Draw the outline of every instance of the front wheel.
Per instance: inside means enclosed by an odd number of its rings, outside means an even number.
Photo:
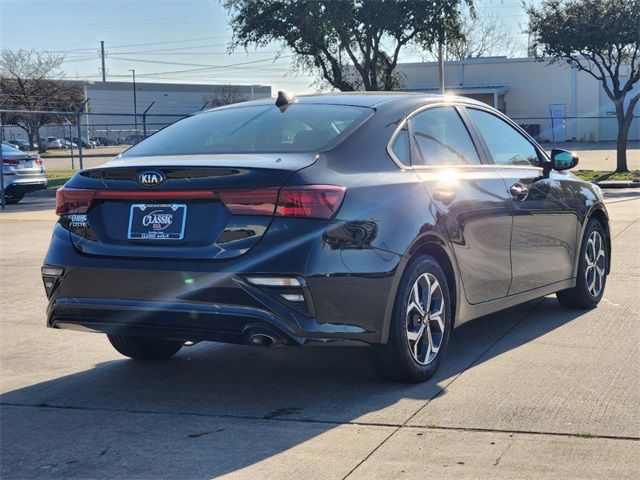
[[[123,355],[133,359],[144,360],[161,360],[169,358],[178,352],[182,346],[182,342],[178,341],[144,337],[114,335],[108,334],[107,336],[110,343],[117,351]]]
[[[580,250],[576,284],[573,288],[557,292],[556,296],[560,304],[567,308],[587,309],[596,307],[602,298],[606,282],[608,257],[608,251],[605,233],[603,226],[597,219],[591,219],[586,227]]]
[[[417,383],[425,381],[434,375],[440,365],[448,343],[452,324],[451,311],[451,301],[448,284],[442,268],[433,257],[423,256],[413,262],[406,271],[397,292],[390,326],[388,344],[369,347],[368,354],[373,368],[383,377],[392,381]]]
[[[11,205],[16,204],[21,201],[24,197],[25,193],[15,193],[11,195],[5,195],[5,202],[7,205]]]

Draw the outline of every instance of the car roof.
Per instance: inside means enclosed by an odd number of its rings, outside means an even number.
[[[484,103],[465,97],[451,95],[431,94],[415,92],[385,91],[364,91],[360,92],[341,92],[325,94],[312,94],[296,96],[291,97],[296,104],[323,104],[367,107],[374,108],[383,104],[394,103],[405,103],[409,100],[416,103],[426,104],[443,102],[485,105]],[[228,105],[222,107],[218,107],[216,110],[256,105],[266,105],[275,103],[275,99],[269,98]]]

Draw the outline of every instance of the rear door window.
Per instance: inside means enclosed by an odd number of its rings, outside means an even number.
[[[292,104],[281,110],[273,104],[265,105],[237,107],[218,110],[197,114],[177,122],[158,132],[125,152],[122,157],[140,156],[233,153],[277,153],[318,151],[348,134],[350,130],[373,113],[372,109],[362,107],[339,105],[305,104]]]
[[[411,121],[414,138],[421,156],[412,163],[416,165],[453,165],[480,164],[481,161],[469,134],[462,120],[454,107],[435,107],[428,109],[413,116]]]

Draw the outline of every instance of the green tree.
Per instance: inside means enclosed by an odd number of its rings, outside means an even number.
[[[529,19],[529,31],[533,39],[532,45],[541,61],[567,62],[579,70],[586,72],[601,82],[603,89],[614,104],[618,124],[617,145],[617,172],[628,172],[626,152],[628,135],[633,120],[634,110],[640,98],[640,93],[626,99],[640,78],[640,0],[544,0],[540,6],[531,6],[527,8]]]
[[[2,123],[15,125],[23,129],[27,134],[29,142],[33,143],[34,136],[40,151],[44,150],[39,128],[46,124],[64,122],[67,117],[75,121],[75,116],[64,115],[48,112],[53,111],[73,112],[81,106],[84,100],[84,90],[79,83],[61,80],[63,76],[60,68],[65,57],[36,51],[18,50],[14,51],[6,49],[0,52],[0,103],[3,109],[31,111],[2,113]]]
[[[231,48],[255,46],[262,47],[274,42],[292,51],[299,67],[316,74],[335,88],[342,91],[365,90],[392,90],[401,87],[402,80],[396,71],[399,56],[403,48],[413,45],[431,50],[442,36],[451,39],[460,37],[460,7],[464,4],[472,8],[472,0],[345,0],[341,1],[323,0],[227,0],[223,3],[232,17],[231,24],[234,35]]]

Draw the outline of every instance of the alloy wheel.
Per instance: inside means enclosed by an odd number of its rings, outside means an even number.
[[[435,359],[442,344],[445,330],[444,317],[444,298],[441,286],[436,278],[431,273],[423,273],[414,283],[409,298],[406,311],[406,333],[409,349],[414,360],[422,365],[427,365]]]
[[[598,231],[593,231],[590,235],[587,241],[584,258],[585,262],[585,275],[586,285],[590,295],[595,298],[601,293],[603,286],[605,277],[606,257],[605,249],[601,235]]]

